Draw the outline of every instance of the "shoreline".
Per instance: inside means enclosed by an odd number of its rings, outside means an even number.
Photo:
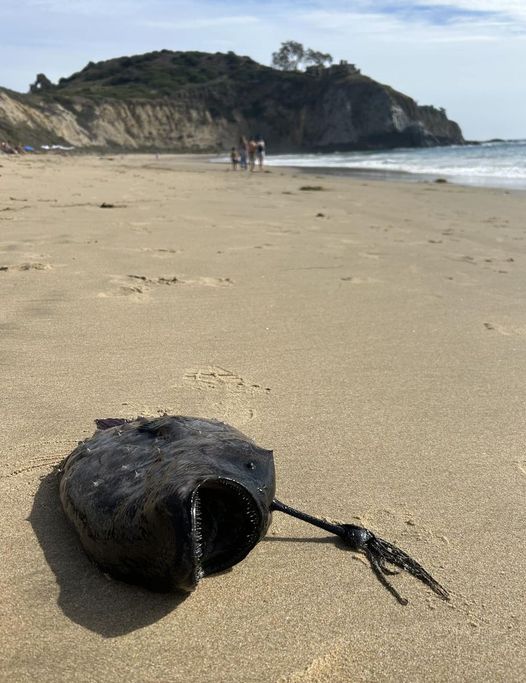
[[[470,182],[465,178],[443,174],[414,173],[403,171],[388,171],[369,169],[336,167],[332,170],[325,167],[297,167],[291,167],[308,173],[330,175],[342,177],[353,177],[360,179],[375,180],[389,182],[424,184],[435,183],[444,183],[474,189],[494,189],[517,192],[526,192],[526,180],[521,183],[500,181],[492,179],[484,182],[479,178],[475,182]],[[268,165],[272,168],[278,168],[278,166]]]
[[[418,184],[441,183],[476,189],[501,190],[513,192],[526,192],[526,179],[518,180],[494,177],[456,175],[447,173],[417,173],[401,170],[390,170],[341,166],[313,166],[273,163],[271,156],[266,159],[265,169],[289,169],[294,172],[301,172],[308,174],[386,182]],[[151,151],[145,152],[100,151],[96,152],[79,150],[70,151],[54,150],[33,154],[27,153],[18,157],[5,154],[5,159],[28,158],[39,159],[59,157],[114,159],[136,158],[151,158],[154,162],[169,159],[192,162],[204,162],[230,167],[230,161],[225,154],[215,155],[210,153],[160,152]],[[465,146],[477,146],[473,144]]]
[[[290,169],[296,172],[302,172],[308,174],[321,175],[337,177],[345,177],[386,182],[418,184],[444,182],[456,186],[477,189],[497,189],[516,192],[526,192],[526,179],[520,182],[494,178],[488,179],[472,176],[472,183],[465,177],[446,174],[422,173],[413,173],[406,171],[342,167],[314,166],[275,164],[267,161],[264,168],[271,169]],[[209,163],[229,166],[229,160],[223,157],[217,158],[208,156]]]

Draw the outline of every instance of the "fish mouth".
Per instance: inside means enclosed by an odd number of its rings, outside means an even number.
[[[196,487],[191,496],[191,512],[193,579],[195,584],[206,575],[222,571],[231,567],[242,560],[259,541],[263,528],[263,514],[256,500],[246,487],[231,479],[223,478],[206,479]]]

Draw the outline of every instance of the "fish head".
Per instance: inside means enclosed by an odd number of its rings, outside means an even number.
[[[275,494],[275,471],[272,451],[261,448],[240,433],[208,434],[201,438],[194,435],[188,439],[184,439],[177,444],[178,455],[170,459],[177,471],[170,476],[171,481],[177,482],[177,487],[170,496],[169,503],[176,533],[185,541],[180,548],[184,557],[179,554],[180,570],[179,587],[188,591],[193,590],[204,576],[223,571],[243,560],[265,534],[271,521],[270,507]]]
[[[158,590],[192,591],[203,576],[226,570],[241,561],[265,534],[271,520],[271,506],[275,492],[275,473],[272,451],[260,447],[236,429],[222,422],[200,418],[167,415],[159,418],[139,418],[133,422],[120,419],[104,419],[97,422],[98,432],[68,458],[68,470],[76,471],[84,486],[82,495],[75,489],[80,520],[86,518],[85,507],[93,519],[89,533],[82,532],[85,543],[102,566],[115,566],[115,573],[133,575],[133,580]],[[73,483],[66,476],[63,488],[72,489]],[[99,537],[96,544],[90,541],[96,528]],[[111,530],[110,544],[106,543],[107,529]]]

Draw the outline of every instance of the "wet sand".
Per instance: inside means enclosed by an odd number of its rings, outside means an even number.
[[[32,157],[0,159],[0,294],[1,372],[0,495],[2,648],[0,678],[7,681],[250,682],[302,683],[352,681],[520,681],[524,675],[526,478],[524,407],[526,403],[526,193],[429,183],[397,184],[271,169],[271,173],[243,174],[187,157]],[[231,423],[275,453],[279,499],[312,513],[365,525],[409,552],[452,592],[447,604],[404,573],[391,579],[410,604],[402,608],[380,584],[362,557],[335,545],[326,533],[276,513],[268,537],[233,571],[205,579],[189,598],[159,595],[106,579],[84,556],[60,509],[52,467],[93,431],[95,417],[156,415],[164,412],[214,417]]]

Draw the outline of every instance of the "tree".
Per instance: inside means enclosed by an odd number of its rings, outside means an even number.
[[[297,71],[305,56],[305,50],[302,44],[295,41],[287,41],[282,43],[280,49],[272,54],[272,65],[276,68],[285,71]]]
[[[325,64],[329,65],[332,64],[333,58],[329,53],[324,53],[319,51],[315,51],[311,49],[308,49],[305,54],[304,60],[306,64],[308,63],[312,64],[316,66],[324,66]]]
[[[310,49],[305,50],[304,46],[300,43],[295,41],[287,41],[282,43],[280,49],[272,54],[272,66],[283,71],[298,71],[302,65],[310,64],[321,67],[332,63],[333,59],[330,54]]]

